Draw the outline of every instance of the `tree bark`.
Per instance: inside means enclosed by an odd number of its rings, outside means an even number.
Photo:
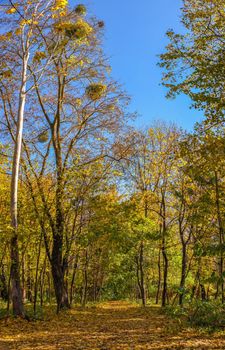
[[[7,283],[4,267],[3,263],[2,262],[2,266],[1,271],[2,269],[0,276],[0,281],[1,285],[0,294],[2,298],[4,301],[8,301],[9,296],[8,292]]]
[[[158,260],[158,282],[157,287],[156,300],[156,304],[160,303],[159,302],[160,291],[161,285],[161,249],[159,249]]]
[[[140,269],[140,288],[142,301],[142,305],[145,306],[146,304],[145,285],[144,287],[144,270],[143,266],[144,258],[144,245],[142,240],[140,247],[139,263]]]
[[[83,307],[85,307],[87,300],[87,294],[88,278],[87,272],[88,266],[88,252],[86,248],[85,255],[85,261],[83,275],[83,284],[82,299],[81,303]]]
[[[53,245],[51,263],[51,267],[54,287],[57,304],[57,313],[62,309],[70,307],[69,302],[68,296],[67,289],[64,282],[64,271],[62,261],[62,236],[60,235],[56,235],[54,236]]]
[[[50,261],[53,279],[55,294],[57,302],[57,313],[61,309],[70,307],[67,288],[66,287],[64,279],[65,269],[65,265],[62,257],[64,229],[64,220],[63,203],[62,205],[63,197],[63,174],[62,153],[61,148],[60,125],[60,120],[63,102],[64,91],[65,83],[65,77],[62,78],[59,74],[58,81],[58,96],[57,109],[55,117],[54,123],[51,124],[52,138],[56,164],[56,179],[57,177],[55,204],[56,208],[55,223],[54,227],[52,227],[53,231],[53,243],[51,259]],[[56,65],[58,67],[57,62]]]
[[[139,250],[138,254],[136,258],[137,266],[137,279],[140,296],[141,296],[142,304],[144,307],[146,304],[146,299],[144,283],[144,278],[143,261],[143,248],[144,250],[143,242],[141,242],[139,249]]]
[[[36,265],[35,277],[34,288],[34,303],[33,305],[34,317],[36,314],[37,297],[38,293],[38,277],[39,269],[39,265],[41,253],[42,238],[43,236],[42,230],[41,233],[38,247],[38,251]]]
[[[221,300],[223,304],[224,302],[224,275],[223,277],[224,269],[224,257],[223,253],[224,237],[224,231],[222,219],[221,214],[220,201],[219,184],[218,177],[218,173],[219,172],[215,171],[215,182],[216,198],[216,202],[217,216],[219,232],[220,251],[219,270],[221,281]]]
[[[182,248],[182,264],[181,275],[180,286],[179,303],[180,306],[183,305],[184,290],[185,286],[186,275],[187,265],[187,256],[186,245],[187,244],[183,243]]]
[[[162,196],[162,253],[164,265],[163,268],[163,281],[162,300],[162,307],[165,307],[167,302],[167,287],[168,269],[168,260],[166,246],[166,230],[167,232],[166,223],[166,210],[164,194]]]
[[[78,264],[79,255],[77,254],[74,261],[73,270],[72,278],[70,288],[70,304],[72,307],[74,292],[74,286],[76,275]]]
[[[23,59],[23,63],[22,78],[21,87],[19,95],[19,104],[17,121],[16,130],[16,134],[14,150],[12,169],[11,186],[11,203],[10,207],[11,215],[11,224],[12,228],[11,247],[11,294],[12,298],[13,310],[14,315],[19,316],[24,316],[24,309],[22,297],[22,293],[20,281],[20,268],[19,257],[18,234],[18,193],[19,171],[21,155],[24,114],[26,98],[27,69],[28,65],[29,54],[25,53]]]

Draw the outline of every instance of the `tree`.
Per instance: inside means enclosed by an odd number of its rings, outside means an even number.
[[[168,97],[173,97],[181,93],[188,95],[192,100],[195,108],[204,110],[206,117],[206,125],[212,126],[224,122],[225,100],[224,90],[225,90],[224,82],[225,70],[224,64],[225,24],[224,0],[184,0],[184,4],[182,10],[182,23],[185,29],[185,34],[176,34],[172,29],[167,32],[169,43],[166,48],[166,52],[160,55],[160,66],[164,68],[163,84],[169,89]]]
[[[100,42],[102,24],[95,20],[84,19],[85,13],[78,13],[77,8],[53,17],[49,33],[41,33],[42,47],[42,52],[36,53],[33,60],[35,64],[29,70],[34,82],[36,95],[31,97],[27,109],[29,119],[24,137],[24,169],[42,230],[48,258],[51,266],[58,309],[69,307],[68,295],[64,279],[68,264],[68,256],[72,244],[66,245],[67,235],[71,234],[69,241],[73,240],[74,232],[67,232],[66,219],[69,212],[74,210],[70,197],[67,195],[72,181],[76,182],[79,178],[79,172],[91,163],[97,164],[99,160],[109,159],[116,138],[123,129],[127,120],[125,109],[128,99],[116,82],[109,77],[109,68],[102,53]],[[39,78],[37,73],[48,61],[48,71]],[[47,176],[52,202],[49,202],[48,194],[45,190]],[[41,199],[42,207],[37,206],[37,198]],[[52,245],[49,236],[49,227],[52,235]]]
[[[213,273],[212,283],[217,283],[217,287],[216,298],[219,294],[219,288],[220,290],[222,304],[224,300],[224,213],[223,209],[224,203],[224,131],[219,129],[214,129],[206,132],[187,136],[181,144],[181,153],[186,163],[184,170],[185,177],[188,176],[192,183],[191,195],[192,199],[191,209],[192,213],[190,216],[189,221],[193,223],[193,226],[202,224],[202,232],[206,231],[204,235],[198,238],[201,243],[202,247],[197,254],[200,257],[206,256],[215,257],[218,262],[218,268]]]
[[[176,181],[173,186],[174,198],[174,206],[176,218],[178,225],[178,229],[181,246],[182,250],[181,273],[180,283],[179,288],[179,305],[183,306],[183,302],[185,293],[186,281],[188,274],[189,255],[188,249],[192,239],[193,238],[194,224],[192,219],[194,214],[195,208],[195,202],[197,197],[198,190],[197,186],[195,186],[194,182],[185,172],[183,168],[185,167],[186,161],[182,158],[177,157],[178,168],[177,177]]]
[[[127,170],[129,181],[133,186],[133,190],[137,199],[140,203],[145,219],[151,219],[153,214],[153,220],[158,224],[158,238],[160,238],[159,251],[159,276],[158,295],[162,283],[162,305],[165,306],[167,302],[167,290],[169,262],[167,249],[169,234],[173,220],[170,220],[172,205],[169,203],[172,202],[171,190],[171,186],[176,176],[175,153],[179,136],[179,131],[174,127],[159,123],[148,130],[146,134],[140,133],[135,133],[136,140],[134,148],[127,163]],[[143,259],[144,261],[143,252],[144,240],[140,239],[140,243],[138,265],[140,272],[140,288],[143,304],[145,304],[145,297]],[[163,280],[161,284],[161,255],[163,262]],[[151,232],[151,225],[149,229]]]
[[[16,2],[10,0],[1,6],[5,12],[1,22],[6,30],[1,36],[1,96],[3,101],[6,120],[8,124],[8,113],[12,113],[15,130],[15,134],[11,129],[10,132],[14,142],[14,147],[12,167],[11,188],[11,223],[12,227],[11,250],[11,270],[13,310],[15,315],[20,316],[24,315],[20,282],[19,261],[18,236],[18,183],[22,143],[25,106],[28,92],[31,88],[28,72],[29,60],[35,57],[35,53],[39,47],[40,41],[37,40],[37,34],[40,28],[44,25],[46,26],[52,10],[58,10],[58,8],[53,8],[53,1],[46,2],[42,0],[28,2],[23,0]],[[16,89],[17,113],[12,107],[12,95],[7,84],[10,79],[15,82],[17,78]],[[43,72],[38,71],[38,79]],[[59,6],[60,8],[65,6]]]

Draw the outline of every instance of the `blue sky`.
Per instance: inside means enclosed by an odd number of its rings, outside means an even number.
[[[163,52],[167,41],[165,34],[168,28],[172,28],[176,31],[184,31],[179,21],[180,15],[180,8],[183,0],[88,0],[83,2],[87,5],[89,11],[105,22],[105,35],[104,46],[105,52],[110,58],[113,77],[121,83],[132,98],[130,109],[138,112],[139,116],[136,122],[138,126],[142,127],[150,125],[155,120],[159,120],[172,121],[186,129],[191,130],[195,122],[202,118],[202,113],[190,108],[190,100],[185,96],[181,96],[173,100],[166,100],[165,95],[166,91],[164,87],[160,86],[161,75],[162,73],[160,68],[156,66],[158,59],[157,55]],[[71,0],[73,4],[78,3],[74,0]]]

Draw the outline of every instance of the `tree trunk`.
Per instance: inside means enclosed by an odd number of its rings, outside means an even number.
[[[166,230],[167,232],[166,223],[166,210],[164,194],[163,193],[162,200],[162,216],[163,220],[162,225],[162,253],[164,265],[163,268],[163,281],[162,300],[162,307],[165,307],[167,302],[167,286],[168,268],[168,260],[166,246]]]
[[[22,292],[20,282],[19,261],[19,253],[18,240],[18,236],[15,232],[12,237],[11,240],[11,294],[13,309],[13,314],[16,316],[24,316],[24,310],[22,296]]]
[[[83,307],[85,307],[87,300],[87,294],[88,278],[87,274],[88,264],[88,253],[86,248],[85,256],[85,260],[83,276],[83,284],[82,299],[81,303]]]
[[[63,244],[61,235],[55,235],[54,237],[52,253],[51,264],[51,268],[52,274],[55,293],[57,304],[57,313],[62,309],[66,308],[70,308],[67,290],[64,281],[64,271],[62,261],[62,248]]]
[[[7,283],[4,267],[3,262],[2,265],[2,269],[0,277],[1,288],[0,293],[1,296],[4,301],[8,301],[9,296],[8,291]]]
[[[34,303],[33,305],[34,317],[36,314],[37,297],[38,293],[38,279],[39,265],[41,253],[42,237],[43,235],[41,230],[41,233],[38,247],[38,251],[36,265],[35,277],[34,288]]]
[[[140,296],[141,296],[142,304],[144,307],[146,304],[146,299],[144,283],[144,279],[143,262],[143,242],[141,242],[139,249],[139,250],[138,254],[136,258],[137,268],[137,279]]]
[[[27,266],[27,284],[26,282],[27,288],[27,300],[31,302],[32,304],[33,300],[32,285],[31,267],[30,255],[28,253]]]
[[[162,299],[162,307],[164,307],[166,306],[167,294],[167,286],[168,268],[168,259],[165,246],[165,239],[163,239],[162,253],[164,262],[163,275],[163,282]]]
[[[11,186],[11,204],[10,208],[11,214],[11,224],[13,231],[12,230],[11,247],[11,293],[12,297],[13,311],[14,315],[19,316],[24,316],[24,310],[22,297],[22,293],[20,281],[20,270],[19,257],[18,234],[18,191],[19,171],[21,154],[24,114],[26,98],[26,92],[27,70],[29,55],[24,53],[23,62],[22,81],[19,96],[19,102],[18,115],[16,127],[16,134],[14,150],[12,169]]]
[[[44,288],[45,281],[46,269],[47,260],[47,256],[45,256],[44,263],[41,271],[40,278],[40,304],[41,308],[43,306]],[[50,300],[49,301],[50,303]]]
[[[217,216],[219,232],[220,252],[219,269],[221,281],[221,300],[223,304],[224,302],[224,275],[223,277],[224,269],[224,258],[223,254],[224,236],[224,232],[222,219],[221,215],[220,202],[219,185],[218,178],[218,174],[216,170],[215,173],[215,180],[216,200]]]
[[[143,241],[142,241],[140,247],[139,265],[140,267],[140,287],[142,302],[143,306],[147,305],[146,304],[145,285],[144,287],[144,270],[143,266],[144,256],[143,258],[144,252],[144,248]]]
[[[71,283],[70,288],[70,305],[72,306],[73,301],[74,287],[74,286],[76,275],[78,264],[79,255],[77,254],[75,258],[74,264],[73,267],[73,271]]]
[[[57,109],[54,122],[51,126],[52,136],[52,141],[55,155],[56,167],[56,175],[57,179],[56,188],[56,201],[55,205],[56,207],[55,224],[52,228],[53,232],[53,243],[51,261],[50,260],[55,293],[57,303],[57,313],[61,309],[66,308],[70,308],[68,293],[65,283],[64,279],[65,271],[65,265],[62,256],[63,246],[64,224],[63,197],[63,165],[61,147],[60,127],[61,119],[60,121],[63,102],[64,91],[65,83],[65,76],[63,79],[60,75],[58,78],[58,94]]]
[[[160,291],[161,285],[161,249],[159,249],[158,260],[158,283],[157,287],[156,300],[156,304],[160,303],[159,302]]]
[[[26,271],[25,262],[25,251],[23,251],[21,262],[22,276],[21,275],[22,289],[22,297],[23,303],[26,299],[26,290],[25,275],[25,269]]]
[[[182,264],[181,275],[180,286],[179,303],[180,306],[183,305],[184,290],[185,286],[186,275],[187,263],[187,257],[186,246],[185,242],[182,246]]]

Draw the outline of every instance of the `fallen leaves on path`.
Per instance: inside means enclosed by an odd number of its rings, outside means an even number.
[[[130,304],[126,302],[110,302],[94,307],[90,307],[85,309],[79,308],[72,309],[57,316],[49,315],[47,321],[42,321],[28,322],[24,320],[1,320],[0,325],[0,350],[29,350],[33,349],[42,350],[80,350],[85,349],[90,350],[133,350],[152,349],[156,350],[179,349],[185,350],[196,349],[208,350],[209,349],[225,349],[225,334],[221,333],[215,334],[211,336],[197,330],[186,328],[176,321],[169,319],[161,313],[160,308],[154,307],[148,307],[144,309],[138,306]]]

